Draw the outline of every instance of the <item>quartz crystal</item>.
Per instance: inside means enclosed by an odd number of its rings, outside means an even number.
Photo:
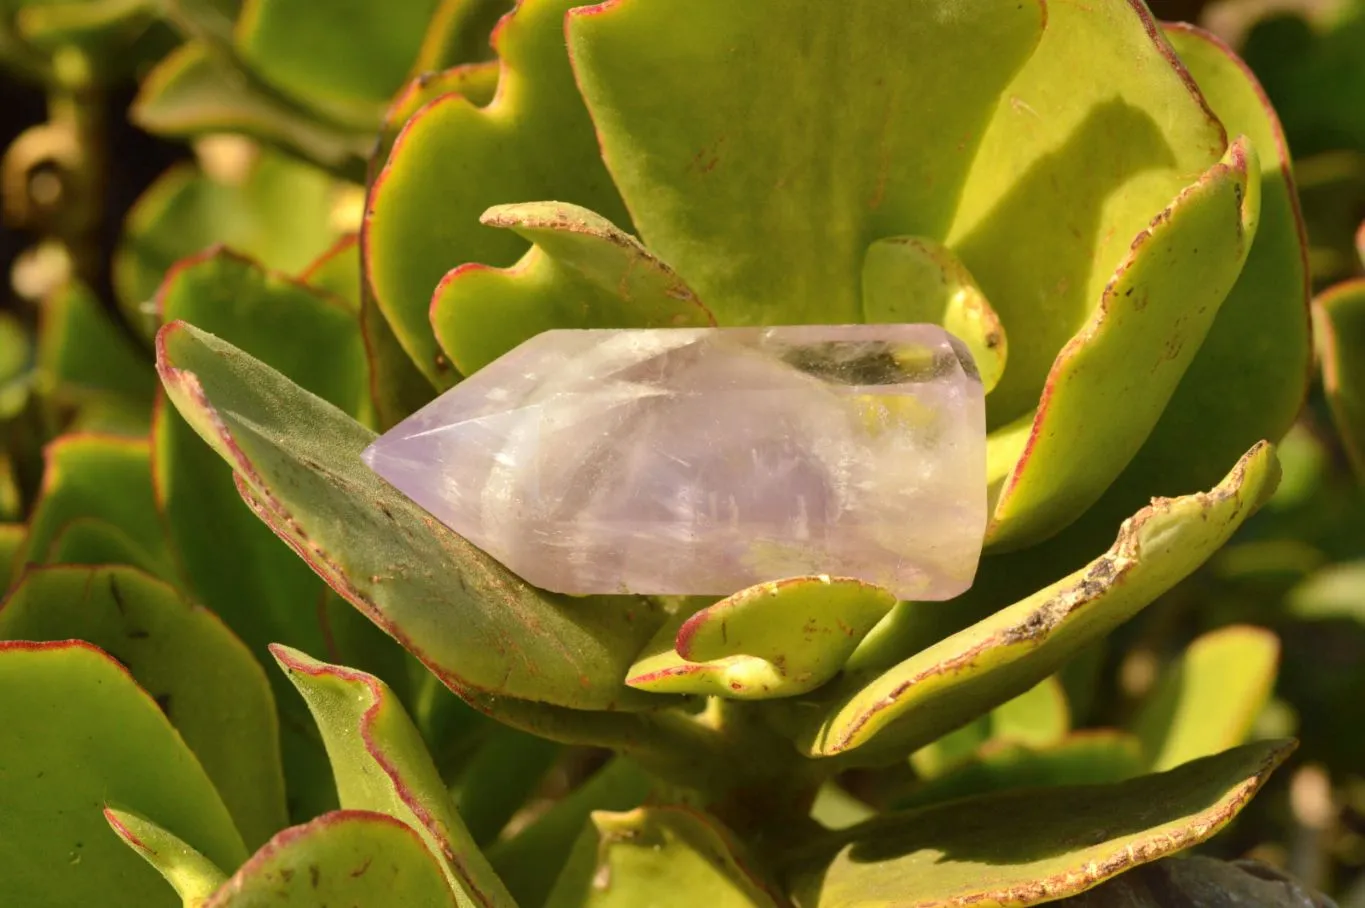
[[[545,331],[468,378],[378,439],[362,456],[374,471],[442,522],[536,586],[555,592],[726,595],[759,582],[810,573],[854,577],[886,586],[903,599],[950,599],[970,586],[979,559],[986,519],[984,392],[969,353],[954,337],[932,324],[793,327]]]

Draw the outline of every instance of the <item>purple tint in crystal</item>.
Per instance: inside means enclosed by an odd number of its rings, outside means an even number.
[[[964,346],[931,324],[746,328],[548,331],[529,340],[452,389],[378,439],[362,456],[373,470],[441,521],[533,584],[555,592],[725,595],[766,580],[809,574],[851,576],[885,585],[903,599],[948,599],[972,585],[987,519],[984,390]]]

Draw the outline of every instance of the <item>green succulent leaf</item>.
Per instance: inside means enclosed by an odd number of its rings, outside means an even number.
[[[378,126],[388,100],[406,81],[439,0],[389,0],[383,4],[367,0],[337,0],[321,5],[311,0],[245,0],[234,34],[235,50],[245,65],[277,88],[328,117],[358,128]]]
[[[1338,432],[1359,476],[1365,477],[1365,277],[1333,285],[1314,300],[1314,320],[1322,362],[1324,388]]]
[[[52,550],[53,543],[72,521],[93,518],[113,527],[137,544],[142,564],[153,566],[157,575],[174,580],[176,571],[155,506],[149,444],[143,439],[81,434],[61,436],[46,448],[42,487],[29,522],[29,531],[18,562],[37,562]]]
[[[344,301],[352,311],[359,312],[362,304],[360,261],[358,233],[348,233],[339,237],[320,254],[310,261],[298,276],[299,281],[338,300]]]
[[[756,873],[730,833],[708,816],[679,807],[642,807],[626,813],[595,812],[546,903],[546,908],[631,908],[645,904],[662,908],[690,908],[699,904],[721,908],[777,908],[782,903],[765,880]]]
[[[874,239],[897,235],[944,236],[983,129],[1004,89],[1039,41],[1044,19],[1041,3],[1023,2],[1004,9],[985,4],[960,6],[948,17],[930,8],[886,1],[835,5],[808,0],[778,4],[741,4],[712,0],[680,6],[623,0],[576,10],[567,27],[574,68],[601,138],[602,153],[646,246],[675,268],[723,324],[837,323],[863,320],[858,291],[864,253]],[[661,36],[667,36],[668,54],[652,52]],[[970,73],[970,78],[938,79],[941,72]],[[953,141],[923,141],[927,135],[952,136]]]
[[[23,546],[27,533],[27,525],[16,523],[0,523],[0,589],[8,590],[13,581],[15,572],[22,566],[15,562]]]
[[[1094,504],[1142,446],[1211,326],[1223,300],[1236,281],[1256,233],[1260,206],[1259,167],[1255,153],[1244,138],[1236,141],[1222,160],[1184,191],[1137,238],[1102,293],[1099,306],[1054,362],[1023,452],[997,493],[987,539],[996,548],[1017,548],[1049,536]]]
[[[334,296],[272,270],[236,252],[217,248],[180,261],[159,289],[156,299],[161,321],[187,320],[210,332],[232,339],[299,385],[353,416],[363,414],[368,404],[367,361],[353,305],[343,297]],[[298,338],[308,337],[309,345],[301,345]]]
[[[261,666],[215,615],[188,602],[166,583],[130,567],[53,566],[30,569],[0,606],[0,639],[41,641],[80,638],[115,656],[158,705],[199,760],[227,806],[248,846],[257,846],[286,824],[283,778],[279,760],[279,738],[274,699]]]
[[[875,241],[868,249],[863,265],[861,283],[864,316],[868,322],[891,323],[939,323],[964,342],[972,354],[985,391],[989,393],[999,382],[1007,363],[1007,339],[998,317],[968,271],[950,250],[938,243],[922,237],[895,237]]]
[[[299,277],[303,282],[349,303],[358,314],[361,335],[368,364],[368,408],[360,415],[370,417],[364,421],[384,432],[430,401],[434,395],[433,387],[420,373],[398,343],[390,327],[369,293],[362,287],[361,251],[358,234],[346,234],[326,252],[307,267]]]
[[[543,815],[515,835],[492,844],[487,852],[489,860],[520,908],[543,908],[555,883],[555,876],[545,868],[563,868],[592,814],[597,811],[627,811],[640,805],[654,786],[653,779],[631,760],[619,756],[614,758],[578,788],[557,802]]]
[[[1194,759],[1216,753],[1246,741],[1271,694],[1281,647],[1275,634],[1267,629],[1237,624],[1204,635],[1194,640],[1175,663],[1165,668],[1155,689],[1149,694],[1131,725],[1143,745],[1144,754],[1152,770],[1163,771]]]
[[[1167,773],[1148,775],[1115,784],[1015,790],[941,804],[908,813],[886,815],[832,835],[833,845],[801,851],[791,861],[795,898],[803,908],[936,908],[968,904],[1033,905],[1076,894],[1126,870],[1188,848],[1212,836],[1238,813],[1293,748],[1292,742],[1275,741],[1250,745],[1186,764]]]
[[[664,618],[657,606],[643,599],[602,597],[574,600],[537,591],[440,524],[364,466],[359,455],[375,435],[269,367],[219,339],[179,322],[160,332],[158,364],[170,398],[192,427],[237,471],[238,486],[250,506],[336,590],[399,641],[459,694],[487,693],[584,709],[619,709],[659,705],[657,699],[622,685],[628,666]]]
[[[1174,496],[1207,487],[1220,476],[1228,463],[1260,438],[1279,440],[1289,429],[1303,405],[1311,370],[1305,242],[1288,149],[1277,118],[1247,67],[1214,37],[1186,25],[1168,25],[1165,32],[1228,131],[1249,136],[1260,161],[1261,202],[1259,224],[1244,267],[1146,443],[1095,510],[1107,520],[1118,520],[1157,493]],[[1200,243],[1201,258],[1209,249]]]
[[[268,660],[267,645],[276,641],[320,651],[349,642],[359,643],[335,655],[372,668],[371,658],[383,658],[385,641],[359,614],[330,595],[324,584],[243,506],[229,470],[173,407],[163,402],[155,414],[153,434],[156,495],[190,588],[240,635],[260,660]],[[158,292],[159,320],[189,318],[245,347],[308,388],[354,413],[367,406],[366,358],[356,314],[348,303],[261,267],[229,251],[212,251],[179,264]],[[281,708],[285,765],[294,817],[311,817],[336,805],[322,748],[302,701],[275,675],[276,691]],[[376,640],[355,639],[367,629]]]
[[[392,816],[416,830],[429,850],[438,858],[461,907],[515,905],[462,822],[420,735],[396,697],[381,680],[361,672],[321,663],[285,646],[272,647],[276,659],[307,702],[321,730],[335,775],[342,808],[377,811]]]
[[[36,357],[36,379],[38,386],[58,407],[70,410],[112,408],[121,418],[114,424],[122,424],[127,435],[144,434],[155,388],[155,376],[146,358],[106,315],[94,295],[79,283],[69,282],[45,301],[39,330]]]
[[[134,813],[107,807],[103,813],[111,828],[124,842],[160,873],[182,899],[184,908],[202,908],[206,901],[227,879],[226,874],[196,850],[156,824]]]
[[[413,70],[417,74],[431,73],[451,66],[490,59],[492,52],[490,37],[500,19],[515,7],[515,0],[440,0],[426,33]]]
[[[150,133],[178,137],[190,137],[207,133],[241,133],[271,144],[315,163],[340,177],[362,182],[373,140],[372,130],[349,128],[313,117],[247,81],[227,54],[198,40],[187,42],[166,56],[143,80],[129,113],[133,122]]]
[[[403,127],[428,104],[447,95],[459,95],[477,107],[484,107],[494,99],[499,77],[500,67],[497,61],[489,60],[484,62],[464,64],[448,68],[432,67],[421,69],[393,99],[384,116],[370,164],[370,183],[386,162]],[[445,4],[455,3],[468,5],[468,0],[445,0]]]
[[[0,834],[7,846],[0,851],[0,878],[5,881],[5,896],[17,904],[106,904],[115,896],[124,904],[168,908],[177,904],[158,875],[112,834],[101,811],[105,805],[139,812],[182,839],[218,866],[235,867],[247,858],[247,850],[211,780],[154,701],[115,660],[89,644],[70,640],[61,642],[0,642],[0,751],[6,755],[0,767]]]
[[[1004,740],[986,744],[972,760],[958,765],[940,776],[923,782],[893,799],[895,809],[910,809],[976,795],[1020,789],[1119,782],[1143,774],[1148,768],[1137,737],[1122,732],[1098,730],[1075,731],[1054,743],[1039,747]]]
[[[448,273],[437,288],[432,301],[431,319],[436,338],[461,373],[470,374],[544,330],[559,328],[659,328],[712,326],[715,320],[681,279],[635,240],[595,213],[563,202],[540,202],[493,207],[480,218],[482,224],[511,230],[535,245],[515,265],[501,269],[475,264],[464,265]]]
[[[282,831],[247,861],[205,904],[204,908],[325,908],[337,905],[390,905],[417,908],[453,908],[458,904],[436,860],[409,826],[385,814],[350,810],[327,813],[309,823]]]
[[[884,588],[857,579],[811,576],[757,584],[688,616],[684,613],[662,627],[630,670],[625,683],[638,689],[663,693],[712,694],[738,699],[763,699],[798,695],[817,688],[833,678],[869,630],[896,604],[895,596]]]
[[[363,237],[366,275],[379,306],[403,348],[435,387],[448,387],[456,377],[433,335],[428,312],[435,287],[448,270],[471,261],[500,267],[511,265],[525,252],[528,244],[514,233],[481,225],[477,219],[492,205],[550,199],[588,207],[616,225],[628,225],[629,218],[601,161],[592,125],[580,100],[564,43],[563,16],[581,0],[523,0],[495,31],[494,42],[500,61],[497,96],[484,108],[458,94],[448,94],[428,104],[406,123],[372,189]]]
[[[1357,559],[1323,567],[1292,588],[1286,596],[1286,611],[1294,618],[1308,621],[1347,618],[1365,623],[1365,560]]]
[[[1108,2],[1097,4],[1048,4],[1046,28],[1034,52],[1006,87],[984,133],[945,242],[966,264],[1003,322],[1010,341],[1010,367],[987,402],[990,427],[1001,427],[1035,409],[1058,351],[1088,322],[1118,263],[1126,257],[1131,242],[1196,176],[1213,166],[1226,151],[1226,135],[1180,67],[1143,3]]]
[[[1262,442],[1244,456],[1219,486],[1210,491],[1176,499],[1158,499],[1124,523],[1110,551],[1087,566],[869,678],[866,672],[850,672],[813,706],[796,702],[789,713],[776,715],[809,755],[830,756],[874,743],[873,754],[902,752],[921,746],[1023,692],[1060,668],[1070,656],[1115,628],[1191,572],[1220,547],[1273,490],[1278,474],[1272,446]]]
[[[1028,690],[910,755],[910,762],[921,779],[932,780],[951,772],[985,750],[996,750],[1013,744],[1040,749],[1059,743],[1070,732],[1071,717],[1065,691],[1058,677],[1054,674]]]
[[[258,151],[245,147],[239,150],[255,159],[221,174],[183,163],[166,172],[144,193],[130,213],[113,264],[114,281],[127,318],[150,338],[158,326],[150,301],[166,275],[178,261],[222,243],[275,269],[292,272],[303,269],[335,240],[338,231],[332,226],[331,212],[341,184],[324,172],[270,151]]]
[[[62,565],[130,565],[148,574],[157,575],[158,567],[133,538],[116,526],[96,517],[77,517],[67,522],[56,534],[45,552],[35,554],[35,560],[43,564]]]

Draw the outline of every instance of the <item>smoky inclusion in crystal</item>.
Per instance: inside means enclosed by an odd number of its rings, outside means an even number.
[[[984,394],[970,355],[952,335],[933,325],[854,325],[797,327],[547,331],[529,340],[464,381],[378,439],[362,456],[370,468],[445,524],[534,585],[554,592],[725,595],[763,581],[810,574],[856,577],[886,586],[903,599],[947,599],[970,587],[978,563],[987,516]]]

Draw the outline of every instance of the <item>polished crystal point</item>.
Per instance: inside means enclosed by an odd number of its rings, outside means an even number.
[[[381,437],[362,454],[369,467],[445,524],[534,585],[554,592],[725,595],[763,581],[810,573],[856,577],[886,586],[903,599],[949,599],[971,586],[987,518],[983,389],[966,348],[942,329],[928,324],[749,328],[547,331],[480,370]]]

